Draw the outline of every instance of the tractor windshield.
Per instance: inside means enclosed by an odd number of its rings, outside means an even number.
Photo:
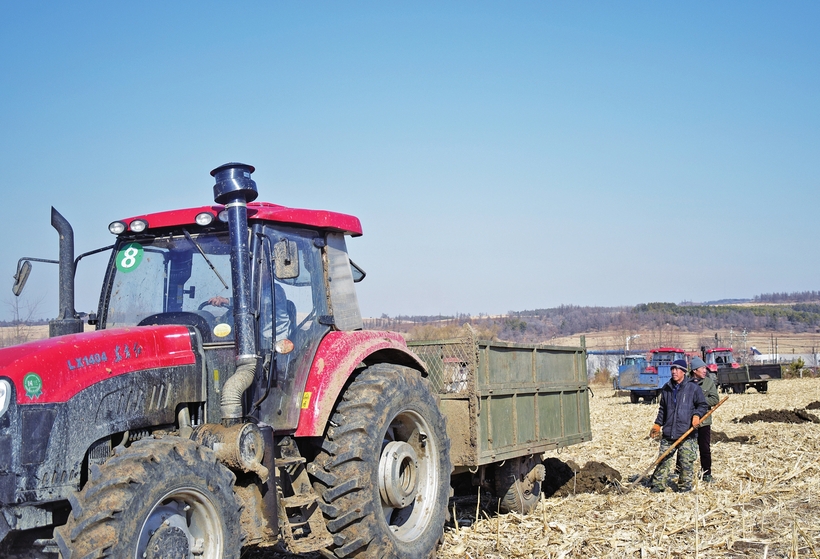
[[[233,339],[233,312],[230,306],[232,295],[231,287],[230,239],[227,232],[192,235],[184,233],[119,243],[113,261],[113,276],[103,327],[111,328],[153,323],[154,315],[176,316],[180,313],[187,313],[187,322],[211,331],[217,336],[226,340]]]

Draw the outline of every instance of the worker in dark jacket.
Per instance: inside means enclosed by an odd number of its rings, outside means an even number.
[[[661,438],[659,454],[663,454],[682,436],[692,427],[697,428],[701,417],[707,413],[709,407],[703,392],[698,384],[686,377],[687,365],[686,360],[680,359],[671,364],[671,380],[662,387],[658,414],[650,433],[651,438]],[[693,467],[697,454],[697,433],[693,430],[686,439],[657,466],[652,477],[652,492],[661,492],[665,490],[675,469],[675,454],[677,454],[677,463],[680,474],[678,490],[682,492],[691,490],[694,475]]]
[[[711,429],[712,419],[711,415],[701,422],[697,430],[697,439],[700,457],[700,463],[703,481],[708,483],[712,482],[711,437]],[[710,409],[714,407],[720,400],[717,388],[714,382],[708,375],[708,370],[705,362],[700,357],[695,357],[691,360],[690,367],[691,367],[690,378],[701,387]]]

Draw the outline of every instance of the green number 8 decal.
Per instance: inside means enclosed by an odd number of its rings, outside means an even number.
[[[119,271],[127,273],[137,268],[141,261],[143,256],[143,248],[139,243],[133,242],[122,247],[119,251],[116,258],[116,266]]]

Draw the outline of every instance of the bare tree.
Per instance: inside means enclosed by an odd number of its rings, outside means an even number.
[[[35,330],[32,323],[34,318],[43,299],[42,296],[36,300],[26,299],[24,300],[20,297],[13,296],[5,299],[4,303],[12,316],[11,325],[0,329],[0,347],[6,347],[21,344],[31,340],[44,337]]]

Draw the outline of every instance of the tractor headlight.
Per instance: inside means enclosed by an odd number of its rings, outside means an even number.
[[[115,221],[110,224],[108,228],[111,233],[117,235],[121,234],[126,230],[126,226],[123,222],[119,221]]]
[[[9,406],[12,393],[11,386],[10,382],[4,379],[0,379],[0,418],[4,415],[7,410]]]
[[[202,212],[197,215],[195,219],[196,223],[201,226],[206,226],[212,223],[214,217],[212,213],[206,212]]]
[[[146,221],[141,219],[136,219],[131,221],[129,225],[130,230],[137,233],[141,233],[146,229],[148,225]]]

